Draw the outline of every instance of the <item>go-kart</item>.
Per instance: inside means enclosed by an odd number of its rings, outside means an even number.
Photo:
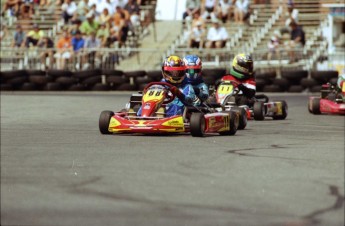
[[[345,83],[342,83],[342,87],[341,92],[337,92],[334,87],[334,86],[328,83],[323,85],[322,86],[321,91],[321,95],[322,96],[318,97],[313,96],[309,97],[308,105],[308,109],[310,113],[315,114],[336,114],[345,115]]]
[[[204,107],[186,106],[183,115],[178,115],[166,117],[166,105],[173,101],[176,96],[171,90],[173,86],[171,84],[163,82],[152,82],[147,85],[141,94],[132,95],[130,102],[127,108],[115,113],[111,111],[103,111],[100,116],[99,121],[99,129],[102,134],[133,133],[151,134],[180,133],[190,132],[193,137],[202,137],[206,133],[218,133],[221,135],[234,135],[238,129],[239,118],[237,112],[230,111],[218,112],[210,108]],[[137,112],[139,107],[141,107],[141,113],[139,117]]]
[[[246,115],[249,120],[253,119],[256,120],[263,120],[267,117],[271,117],[275,120],[282,120],[286,118],[288,113],[288,106],[285,100],[277,101],[269,101],[269,98],[265,94],[257,95],[245,105],[238,105],[237,100],[240,95],[240,90],[237,88],[238,84],[236,81],[230,80],[223,80],[217,87],[215,93],[214,98],[216,102],[221,106],[223,110],[227,111],[232,110],[236,110],[240,109],[240,124],[239,128],[244,128],[246,124],[244,115]]]

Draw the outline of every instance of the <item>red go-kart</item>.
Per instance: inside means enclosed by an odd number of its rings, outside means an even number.
[[[99,129],[102,134],[133,133],[149,134],[180,133],[190,132],[192,136],[200,137],[207,133],[218,133],[221,135],[234,135],[237,131],[239,120],[238,113],[231,111],[217,112],[205,107],[185,107],[183,115],[178,115],[167,117],[165,111],[166,105],[175,99],[174,93],[170,90],[173,86],[168,83],[162,82],[154,82],[148,84],[142,93],[131,99],[128,109],[124,109],[119,112],[105,111],[102,112],[99,119]],[[137,116],[138,103],[141,108],[141,116]],[[137,101],[139,96],[142,101]]]
[[[334,87],[334,86],[328,83],[323,85],[322,84],[321,93],[321,97],[314,97],[316,96],[309,97],[308,105],[308,109],[310,113],[315,114],[334,114],[345,115],[345,83],[341,83],[342,87],[341,92],[337,92]]]

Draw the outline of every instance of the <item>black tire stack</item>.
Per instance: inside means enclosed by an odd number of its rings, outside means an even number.
[[[46,71],[36,70],[17,70],[0,72],[1,91],[8,91],[16,90],[29,91],[39,90],[46,91],[58,91],[62,90],[75,91],[100,91],[117,90],[121,91],[128,90],[128,91],[143,90],[148,83],[162,80],[162,74],[161,70],[157,70],[145,71],[141,70],[124,72],[120,70],[106,69],[92,69],[74,72],[67,70],[50,70]],[[334,85],[337,81],[338,71],[312,71],[308,77],[309,72],[301,69],[296,71],[283,71],[280,78],[277,78],[276,71],[256,73],[257,92],[300,92],[304,91],[319,92],[322,84],[329,82]],[[202,72],[202,76],[205,82],[209,86],[214,86],[227,72],[225,68],[205,68]]]

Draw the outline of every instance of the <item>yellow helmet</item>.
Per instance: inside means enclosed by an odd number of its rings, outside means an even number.
[[[180,57],[176,56],[168,56],[164,61],[162,66],[162,70],[163,78],[168,82],[176,85],[181,84],[185,77],[185,72],[186,68],[184,63],[182,59]]]
[[[232,62],[232,65],[230,70],[230,74],[239,79],[248,79],[252,77],[253,77],[253,60],[251,56],[252,55],[242,53],[235,56]]]

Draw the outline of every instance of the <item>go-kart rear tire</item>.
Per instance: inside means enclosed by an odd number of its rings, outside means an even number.
[[[253,107],[254,119],[254,120],[258,120],[260,121],[265,119],[265,115],[266,113],[264,103],[260,101],[256,102],[255,102]]]
[[[312,98],[311,107],[311,113],[316,114],[321,114],[320,107],[320,98],[314,98],[313,100]]]
[[[283,120],[287,117],[288,113],[288,106],[286,102],[287,101],[282,100],[277,102],[281,102],[282,104],[282,115],[276,115],[272,117],[275,120]]]
[[[230,129],[229,131],[221,132],[218,134],[223,135],[235,135],[238,129],[239,125],[240,118],[238,113],[234,111],[224,111],[224,113],[226,113],[230,114],[230,118],[229,123]]]
[[[202,137],[204,136],[205,128],[205,118],[203,113],[195,112],[191,114],[190,121],[190,131],[192,136],[195,137]]]
[[[109,127],[110,120],[111,118],[114,114],[114,112],[110,111],[102,111],[101,115],[100,113],[99,124],[99,129],[102,135],[103,134],[111,134],[108,129]]]

